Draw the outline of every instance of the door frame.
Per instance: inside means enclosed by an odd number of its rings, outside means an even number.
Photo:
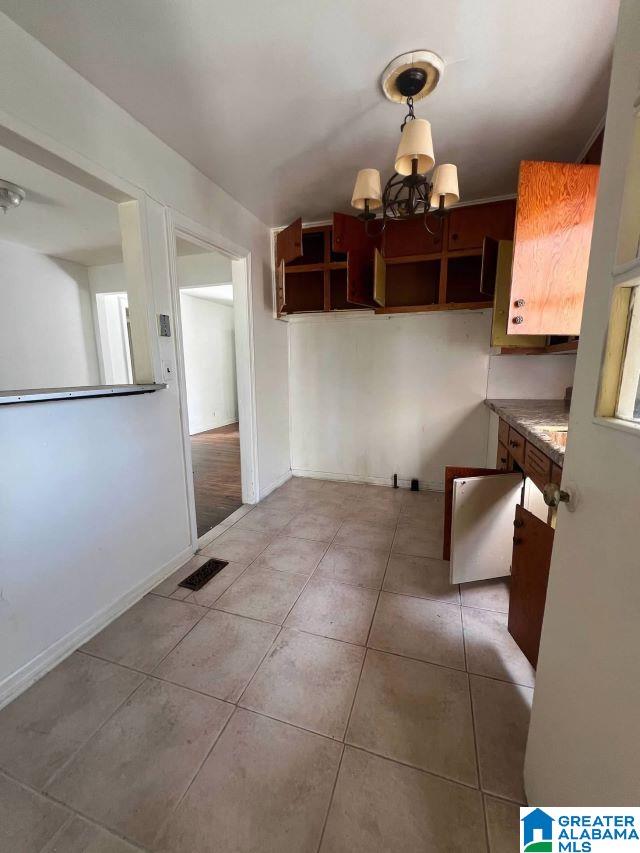
[[[242,504],[254,504],[259,494],[254,349],[251,280],[251,253],[220,234],[204,227],[176,211],[167,208],[166,215],[170,287],[174,329],[179,407],[182,431],[183,458],[185,469],[185,481],[191,541],[194,551],[209,538],[209,531],[199,538],[197,532],[195,498],[190,435],[189,431],[186,384],[177,263],[177,237],[203,247],[203,251],[215,251],[228,257],[231,261],[234,292],[234,316],[238,410],[240,434]]]

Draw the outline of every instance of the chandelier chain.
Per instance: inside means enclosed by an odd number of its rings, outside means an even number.
[[[406,100],[407,105],[409,112],[405,117],[401,126],[401,133],[404,129],[404,128],[408,121],[415,120],[416,117],[414,112],[413,97],[409,95]]]

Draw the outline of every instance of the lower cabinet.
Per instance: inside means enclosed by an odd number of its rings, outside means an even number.
[[[530,473],[518,469],[517,462],[500,442],[498,446],[498,467],[494,469],[462,467],[446,467],[445,472],[445,505],[443,559],[450,561],[450,583],[460,584],[511,575],[508,630],[534,668],[537,663],[554,534],[553,528],[523,506],[529,500],[527,489],[534,489],[532,483],[524,478]],[[543,460],[535,458],[536,468]],[[536,488],[536,492],[542,504],[542,497]]]
[[[537,664],[554,535],[554,529],[520,506],[517,506],[515,513],[508,626],[509,631],[533,667]]]

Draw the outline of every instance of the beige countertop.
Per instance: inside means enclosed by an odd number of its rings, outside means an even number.
[[[486,399],[486,405],[541,451],[546,454],[559,466],[563,465],[567,431],[569,420],[569,406],[564,400],[506,399]]]

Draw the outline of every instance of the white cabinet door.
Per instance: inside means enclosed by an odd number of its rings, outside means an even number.
[[[452,583],[462,583],[510,575],[514,530],[515,508],[521,498],[523,479],[520,473],[505,473],[496,475],[461,478],[453,481],[452,526],[450,563],[450,578]]]

